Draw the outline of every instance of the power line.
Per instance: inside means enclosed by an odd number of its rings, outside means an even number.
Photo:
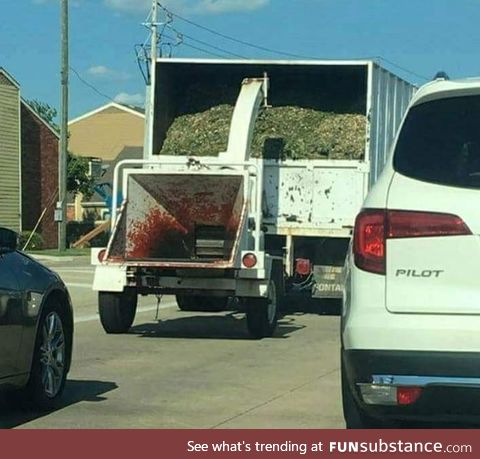
[[[240,44],[271,53],[281,55],[303,59],[313,59],[312,57],[304,56],[292,53],[277,50],[269,48],[238,39],[224,34],[194,22],[179,15],[171,11],[165,7],[159,2],[157,2],[160,7],[167,13],[191,25],[215,35],[219,36],[223,38]]]
[[[410,70],[404,67],[399,65],[388,59],[383,57],[384,56],[376,56],[377,61],[378,60],[383,61],[396,68],[423,80],[428,81],[432,79],[425,76]]]
[[[100,96],[109,100],[113,102],[116,102],[113,98],[107,95],[99,90],[94,86],[83,78],[71,65],[70,69],[75,75],[84,85],[88,87]]]
[[[245,46],[275,54],[301,59],[320,59],[317,57],[307,56],[278,50],[259,45],[236,38],[222,33],[190,20],[178,14],[173,12],[165,7],[159,2],[156,3],[163,9],[166,14],[179,19],[193,26],[222,38]],[[370,60],[370,59],[383,61],[400,70],[411,75],[426,81],[430,81],[430,78],[397,64],[390,60],[382,56],[376,56],[373,58],[363,58]],[[221,51],[235,56],[235,54],[220,48]],[[213,47],[205,42],[201,44]],[[189,36],[190,39],[200,41]],[[236,57],[241,57],[240,55],[236,55]]]
[[[196,50],[210,55],[216,57],[221,58],[225,58],[225,56],[208,50],[185,42],[182,42],[183,45]],[[175,40],[175,38],[169,36],[164,34],[163,36],[168,39],[171,40]]]
[[[182,32],[178,32],[175,28],[171,27],[172,32],[173,31],[179,35],[188,39],[192,41],[211,48],[231,56],[243,59],[249,59],[248,57],[235,53],[209,43],[198,39]]]

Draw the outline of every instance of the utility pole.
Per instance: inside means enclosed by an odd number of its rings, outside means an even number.
[[[69,30],[68,7],[68,0],[61,0],[61,85],[62,89],[61,106],[61,122],[60,145],[58,168],[59,197],[55,214],[55,218],[58,223],[58,247],[59,251],[66,251],[66,223],[67,217],[66,213],[67,207],[67,168],[68,134],[68,116],[69,76]]]
[[[158,14],[159,6],[157,0],[152,0],[151,25],[150,23],[151,31],[151,46],[150,79],[147,88],[146,110],[148,123],[147,125],[146,150],[147,154],[146,158],[152,160],[154,152],[153,138],[154,122],[154,107],[156,83],[156,63],[158,51]]]

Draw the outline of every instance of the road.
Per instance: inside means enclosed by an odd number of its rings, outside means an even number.
[[[142,298],[133,328],[127,336],[105,335],[98,320],[96,296],[91,290],[93,270],[83,261],[50,263],[69,286],[75,310],[75,341],[72,367],[62,403],[59,409],[46,415],[29,411],[7,397],[0,402],[0,426],[27,428],[344,428],[341,412],[339,360],[339,328],[338,305],[328,305],[320,311],[292,311],[282,318],[274,338],[255,341],[248,338],[243,315],[233,313],[211,314],[186,313],[178,311],[173,297],[163,297],[157,318],[156,298]]]

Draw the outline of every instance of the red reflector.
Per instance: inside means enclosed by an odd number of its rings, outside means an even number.
[[[99,251],[97,257],[99,261],[99,262],[103,262],[105,258],[106,254],[106,249],[102,249],[104,250]]]
[[[357,267],[364,270],[380,274],[385,274],[385,222],[386,212],[382,210],[364,210],[358,215],[355,223],[354,240],[353,244],[355,263]]]
[[[252,253],[248,253],[243,257],[242,261],[243,265],[247,268],[253,268],[257,263],[257,257]]]
[[[389,223],[387,235],[388,238],[404,238],[425,237],[467,235],[472,234],[470,230],[459,216],[448,214],[423,212],[409,211],[400,211],[394,210],[388,212],[388,217]]]
[[[422,387],[397,387],[397,403],[400,405],[410,405],[414,403],[418,400],[422,393]]]
[[[309,275],[311,272],[311,264],[310,260],[306,259],[297,259],[296,261],[296,265],[295,269],[296,273],[300,275],[305,276]]]

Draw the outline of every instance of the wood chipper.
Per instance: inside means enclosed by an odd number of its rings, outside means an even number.
[[[175,294],[181,310],[216,311],[225,310],[231,298],[239,299],[247,314],[247,322],[250,333],[257,338],[271,335],[275,329],[279,306],[284,294],[283,271],[283,259],[265,252],[264,232],[262,228],[263,172],[260,162],[250,159],[250,147],[256,119],[260,109],[267,105],[268,79],[266,75],[262,78],[244,79],[232,118],[227,151],[200,160],[189,157],[161,157],[156,159],[136,161],[125,160],[116,165],[114,184],[114,198],[122,182],[124,201],[118,211],[118,203],[113,203],[112,220],[112,234],[107,249],[96,252],[97,264],[93,289],[99,291],[100,316],[105,330],[112,333],[127,332],[134,318],[138,294]]]

